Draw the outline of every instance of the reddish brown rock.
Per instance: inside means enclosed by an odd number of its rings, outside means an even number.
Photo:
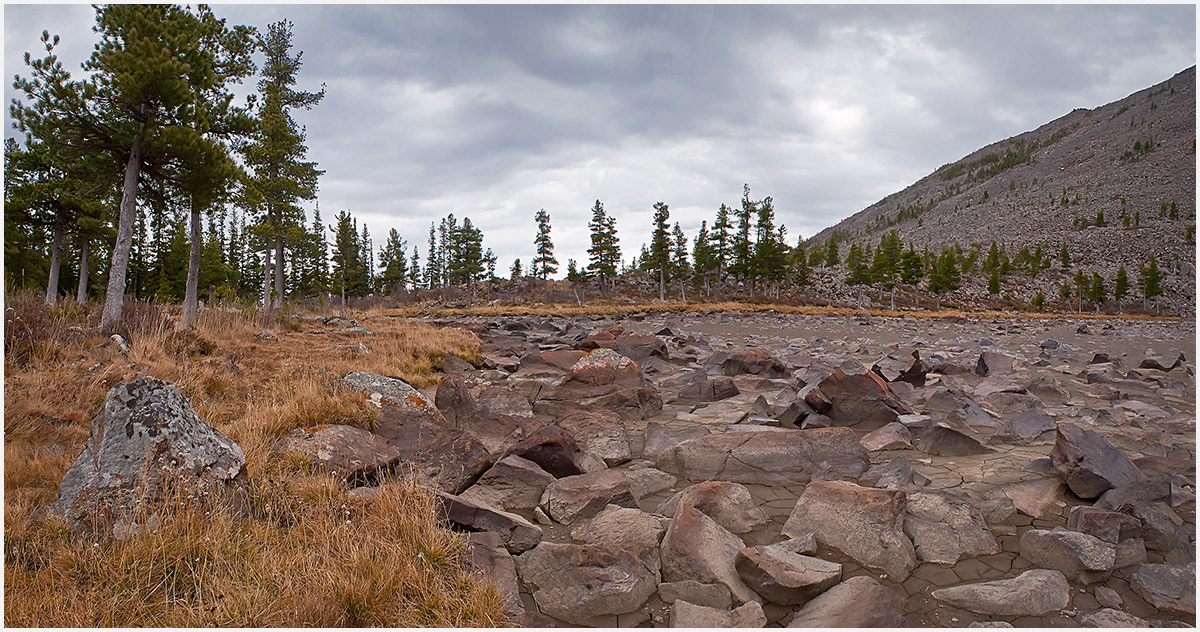
[[[584,464],[585,456],[572,436],[563,428],[556,426],[546,426],[535,431],[510,449],[508,453],[533,462],[557,478],[585,473]]]
[[[884,586],[871,577],[857,576],[844,581],[811,600],[796,613],[789,626],[793,628],[861,628],[874,627],[897,628],[904,626],[904,599],[902,595]]]
[[[1059,423],[1054,446],[1049,454],[1055,468],[1075,494],[1084,499],[1096,499],[1109,489],[1147,480],[1146,476],[1126,457],[1095,431],[1087,430],[1068,423]]]
[[[912,409],[893,394],[886,382],[878,374],[871,372],[860,374],[848,375],[839,370],[819,382],[820,393],[831,403],[829,409],[823,413],[831,419],[836,426],[847,426],[860,430],[871,431],[898,420],[900,415],[913,413]],[[821,413],[820,408],[814,405],[814,409]],[[809,404],[814,404],[805,397]]]
[[[722,363],[722,370],[726,376],[733,376],[747,374],[758,375],[762,377],[773,378],[788,377],[788,370],[779,359],[762,349],[747,349],[733,354]]]
[[[361,429],[344,425],[320,425],[306,428],[298,428],[276,442],[271,451],[278,458],[299,457],[321,471],[335,474],[347,482],[356,483],[375,479],[381,474],[390,472],[403,456],[383,438]]]
[[[823,428],[806,430],[784,430],[711,434],[684,441],[667,450],[659,460],[659,467],[692,480],[719,480],[767,485],[807,483],[818,468],[824,466],[843,476],[857,477],[867,468],[869,460],[855,432],[847,428]]]
[[[909,383],[917,387],[924,387],[926,379],[927,369],[921,361],[919,353],[915,348],[909,347],[891,353],[873,365],[871,370],[889,382],[895,382],[900,381]]]

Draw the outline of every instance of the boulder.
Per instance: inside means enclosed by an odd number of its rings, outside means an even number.
[[[659,518],[635,508],[608,505],[600,512],[576,524],[571,530],[572,539],[581,543],[634,550],[641,548],[653,549],[655,558],[652,567],[657,571],[657,548],[666,529]]]
[[[458,494],[476,481],[493,463],[493,458],[483,444],[467,433],[451,425],[434,409],[424,410],[421,405],[402,406],[383,404],[373,432],[383,438],[402,455],[397,469],[409,469],[418,482],[449,493]]]
[[[362,429],[344,425],[319,425],[306,428],[298,428],[276,441],[271,450],[275,458],[291,458],[306,462],[320,471],[334,474],[352,485],[377,479],[382,474],[390,472],[403,456],[383,438]]]
[[[671,489],[676,485],[678,479],[672,475],[652,467],[632,467],[623,472],[629,481],[632,491],[639,501],[646,497]]]
[[[1069,579],[1073,579],[1085,584],[1106,580],[1114,567],[1116,546],[1087,534],[1057,528],[1053,530],[1034,529],[1025,532],[1020,539],[1020,555],[1036,566],[1060,571]]]
[[[1122,611],[1110,608],[1104,608],[1099,611],[1081,616],[1079,620],[1082,627],[1093,628],[1134,628],[1151,627],[1150,622]]]
[[[587,353],[583,351],[575,350],[554,350],[528,354],[520,358],[520,373],[527,373],[526,369],[550,372],[561,375],[565,373]]]
[[[903,525],[904,532],[911,538],[918,559],[924,562],[952,565],[962,559],[999,553],[1001,549],[991,532],[981,512],[973,506],[967,497],[948,493],[926,492],[913,492],[907,494],[906,516]]]
[[[1117,544],[1124,540],[1141,537],[1142,533],[1141,521],[1134,517],[1121,513],[1084,505],[1071,507],[1067,522],[1067,529],[1088,534],[1106,542]]]
[[[687,440],[704,436],[710,434],[709,428],[697,426],[681,430],[673,430],[658,422],[649,422],[644,433],[644,444],[642,456],[648,459],[657,459],[673,447]]]
[[[935,598],[977,614],[1007,616],[1040,616],[1066,608],[1070,603],[1070,587],[1064,575],[1056,570],[1035,569],[1024,572],[1016,578],[960,585],[934,590],[931,594]]]
[[[644,334],[624,333],[616,336],[608,336],[596,335],[585,337],[576,346],[580,350],[603,349],[612,350],[635,361],[641,361],[654,357],[668,359],[668,353],[665,343],[656,336]]]
[[[806,487],[781,532],[784,537],[797,537],[810,532],[821,544],[838,549],[864,566],[885,571],[892,581],[901,582],[907,578],[916,564],[916,554],[912,543],[904,531],[906,504],[906,492],[863,487],[849,482],[814,480]]]
[[[888,450],[905,449],[912,449],[912,436],[908,428],[900,422],[893,422],[869,433],[859,441],[868,452]]]
[[[749,491],[741,484],[724,481],[707,481],[692,485],[677,493],[658,507],[657,513],[667,516],[673,516],[680,505],[691,506],[703,512],[723,527],[736,534],[743,534],[771,521],[766,513],[755,505]]]
[[[944,456],[958,456],[982,454],[994,451],[984,446],[977,440],[949,427],[937,423],[916,435],[915,444],[918,449],[930,454]]]
[[[777,358],[763,349],[749,349],[732,354],[721,365],[724,376],[734,376],[746,374],[750,374],[768,378],[779,378],[788,377],[789,373],[785,365]]]
[[[719,609],[697,604],[681,599],[673,603],[670,618],[670,628],[757,628],[766,627],[767,619],[760,604],[754,601],[748,602],[733,610]]]
[[[471,568],[494,587],[501,599],[505,613],[514,617],[526,613],[520,597],[520,585],[514,561],[498,534],[490,532],[474,532],[467,535],[466,559]]]
[[[757,546],[744,548],[739,552],[735,561],[735,567],[743,581],[762,597],[773,603],[788,606],[802,605],[841,581],[842,575],[842,565],[822,559],[786,552],[774,547]]]
[[[975,373],[983,377],[1012,372],[1013,368],[1013,359],[1001,353],[992,351],[983,351],[977,363],[975,369]]]
[[[999,423],[985,412],[973,399],[956,389],[944,389],[933,394],[927,402],[925,412],[933,419],[955,426],[975,429],[996,427]]]
[[[904,626],[904,599],[901,594],[884,586],[874,579],[866,576],[856,576],[838,584],[808,602],[795,615],[788,627],[795,628],[854,628],[877,627],[896,628]]]
[[[1048,445],[1054,443],[1057,427],[1057,423],[1043,409],[1035,408],[1026,411],[1011,419],[999,428],[989,439],[987,443],[1005,443],[1013,445]]]
[[[921,361],[918,349],[908,347],[893,352],[873,365],[871,370],[882,377],[888,382],[894,382],[901,381],[909,383],[917,387],[921,387],[925,385],[927,369]]]
[[[559,413],[554,423],[568,432],[575,440],[582,450],[604,461],[607,465],[612,466],[628,461],[631,457],[627,434],[620,418],[616,413],[605,410],[589,411],[578,409],[566,409]]]
[[[492,506],[507,511],[531,509],[539,504],[546,487],[555,480],[554,476],[548,473],[535,463],[515,455],[510,455],[499,461],[488,470],[469,488],[462,492],[461,497]]]
[[[871,466],[859,479],[861,485],[873,487],[905,490],[913,480],[913,469],[907,460],[902,455],[883,463]]]
[[[983,399],[998,393],[1027,393],[1026,389],[1018,383],[1014,377],[1010,375],[1004,374],[990,377],[985,379],[973,389],[975,398]]]
[[[698,403],[720,401],[738,395],[740,391],[732,379],[728,377],[718,377],[710,379],[706,378],[688,384],[680,392],[677,400]]]
[[[813,472],[824,463],[834,471],[853,478],[859,476],[869,463],[866,453],[852,430],[845,428],[821,429],[712,434],[688,440],[674,446],[659,459],[659,467],[691,480],[718,480],[769,485],[783,485],[808,482]]]
[[[245,458],[238,444],[200,419],[177,387],[152,377],[141,377],[115,385],[109,390],[99,412],[91,423],[91,430],[83,451],[62,479],[53,511],[71,523],[86,522],[99,529],[107,529],[111,524],[119,537],[157,511],[149,506],[162,501],[179,486],[182,491],[204,495],[215,508],[241,515],[247,508]]]
[[[435,396],[435,404],[447,421],[470,435],[481,443],[492,455],[501,455],[532,431],[540,424],[526,417],[519,417],[497,414],[479,404],[461,375],[450,375],[438,386]]]
[[[1057,428],[1054,446],[1049,454],[1055,468],[1076,495],[1084,499],[1095,499],[1111,488],[1147,480],[1146,476],[1126,457],[1095,431],[1084,429],[1069,423],[1060,423]]]
[[[1038,519],[1047,519],[1057,505],[1062,504],[1062,493],[1063,483],[1057,479],[1044,479],[1040,480],[1006,486],[997,491],[997,495],[1009,499],[1017,511],[1025,515]]]
[[[652,567],[652,551],[648,549],[630,550],[597,545],[581,545],[546,542],[516,558],[520,578],[530,589],[533,598],[542,612],[557,619],[580,626],[593,625],[596,617],[634,612],[655,591],[659,578],[658,570]]]
[[[550,518],[562,524],[570,524],[575,521],[596,514],[610,504],[636,508],[637,504],[628,481],[621,472],[613,470],[602,470],[596,472],[567,477],[559,479],[548,485],[540,502],[540,506]]]
[[[435,490],[434,495],[435,506],[441,518],[465,528],[477,531],[486,531],[496,533],[506,548],[513,553],[520,553],[536,546],[541,540],[543,533],[542,529],[530,523],[522,517],[458,496]]]
[[[736,556],[744,546],[740,538],[722,527],[712,519],[693,507],[681,505],[675,513],[661,544],[661,563],[663,580],[673,582],[693,580],[705,583],[717,583],[726,586],[739,604],[757,600],[756,595],[741,579],[735,567]]]
[[[599,348],[583,357],[570,368],[566,379],[545,397],[534,402],[534,410],[540,414],[555,415],[567,408],[581,408],[587,410],[607,410],[615,412],[623,419],[644,419],[658,413],[662,408],[662,400],[656,388],[642,377],[641,370],[633,360],[607,348]]]
[[[679,600],[685,600],[695,605],[701,605],[728,611],[732,605],[732,597],[729,590],[725,585],[717,583],[704,583],[693,580],[686,580],[675,582],[662,582],[658,588],[660,599],[665,603],[672,603]]]
[[[1035,396],[1041,401],[1047,405],[1059,405],[1065,402],[1070,398],[1070,394],[1063,388],[1060,380],[1043,376],[1039,376],[1024,384],[1023,388],[1027,392]]]
[[[818,386],[820,393],[831,403],[827,411],[822,411],[816,406],[812,407],[833,420],[834,425],[852,427],[859,430],[874,430],[898,420],[899,415],[913,413],[912,409],[895,395],[881,377],[873,372],[850,375],[838,370],[821,381]]]
[[[556,477],[572,476],[585,473],[587,459],[572,436],[564,429],[558,426],[547,426],[537,430],[510,448],[509,453],[535,463],[547,472]]]
[[[1031,394],[1025,393],[999,392],[986,396],[983,400],[990,410],[1006,415],[1043,407],[1043,403],[1038,398]]]
[[[368,372],[352,371],[342,378],[342,384],[346,387],[360,392],[378,407],[392,409],[398,418],[416,417],[426,421],[445,423],[445,419],[438,411],[434,403],[402,379],[380,375]]]
[[[1139,520],[1142,525],[1142,532],[1147,548],[1166,553],[1188,542],[1189,531],[1180,517],[1170,506],[1171,486],[1165,481],[1144,481],[1127,485],[1107,491],[1096,502],[1094,507],[1127,514]]]
[[[1196,563],[1192,562],[1185,565],[1161,564],[1142,564],[1133,575],[1130,584],[1134,591],[1148,603],[1161,611],[1181,615],[1196,615]]]

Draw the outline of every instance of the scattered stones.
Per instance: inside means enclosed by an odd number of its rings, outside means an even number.
[[[871,370],[889,382],[895,382],[900,381],[909,383],[916,387],[924,387],[926,380],[927,369],[921,361],[918,349],[908,347],[891,353],[883,359],[877,362],[872,366]]]
[[[177,387],[152,377],[141,377],[112,386],[91,425],[91,430],[83,451],[62,479],[53,511],[73,524],[86,523],[98,529],[113,527],[118,537],[137,531],[139,518],[152,519],[157,510],[150,505],[161,501],[177,485],[187,493],[206,497],[213,507],[241,515],[247,509],[245,459],[238,444],[200,419]]]
[[[1056,570],[1034,569],[1025,572],[1015,578],[954,586],[935,590],[931,594],[935,598],[978,614],[1008,616],[1040,616],[1066,608],[1070,603],[1070,587],[1064,575]]]
[[[846,428],[822,429],[713,434],[688,440],[674,446],[659,459],[659,467],[692,480],[719,480],[759,484],[782,484],[807,483],[816,469],[826,463],[833,471],[852,477],[860,475],[869,463],[866,454],[854,432]]]
[[[590,625],[595,617],[633,612],[654,593],[659,579],[659,574],[653,563],[650,549],[630,550],[597,545],[581,545],[546,542],[516,558],[521,579],[530,587],[533,598],[542,612],[552,617],[577,625]]]
[[[973,507],[967,498],[946,493],[912,492],[907,495],[906,516],[903,523],[903,530],[911,539],[918,559],[925,562],[953,565],[961,559],[999,553],[1001,548],[988,528],[981,512]]]
[[[810,601],[796,613],[788,627],[795,628],[857,628],[874,627],[895,628],[904,626],[903,606],[905,601],[900,594],[884,586],[871,577],[856,576],[838,584]]]
[[[733,354],[721,364],[724,375],[731,376],[750,374],[770,378],[780,378],[789,376],[787,369],[779,359],[762,349],[747,349]]]
[[[812,598],[840,582],[842,575],[842,566],[836,563],[783,551],[775,547],[757,546],[742,549],[737,555],[735,566],[742,580],[761,596],[773,603],[788,606],[802,605]]]
[[[903,527],[906,507],[906,495],[904,491],[868,488],[846,482],[814,480],[806,487],[781,532],[786,538],[811,533],[821,544],[838,549],[864,566],[884,570],[893,581],[904,582],[916,564],[915,550]]]
[[[707,515],[723,527],[733,533],[740,534],[746,533],[770,521],[766,513],[755,505],[749,491],[741,484],[724,481],[708,481],[693,485],[679,492],[660,506],[657,511],[661,515],[673,516],[679,507],[684,505],[694,507]]]
[[[1050,453],[1050,457],[1056,469],[1074,493],[1083,499],[1096,499],[1108,489],[1146,480],[1145,475],[1126,457],[1095,431],[1087,430],[1070,423],[1060,423],[1057,429],[1054,446]]]

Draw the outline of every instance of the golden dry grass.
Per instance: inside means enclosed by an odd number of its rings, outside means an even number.
[[[428,495],[412,485],[393,481],[368,502],[348,496],[344,484],[272,464],[267,456],[274,441],[296,427],[324,423],[372,424],[375,409],[359,394],[338,387],[340,376],[353,369],[402,377],[420,388],[436,381],[430,369],[447,353],[474,360],[480,343],[471,333],[383,317],[363,321],[375,336],[307,333],[319,326],[289,318],[268,319],[252,313],[204,311],[194,332],[176,330],[157,307],[142,306],[126,331],[130,348],[127,355],[85,325],[96,320],[94,310],[62,309],[39,321],[34,297],[8,297],[7,306],[20,309],[30,324],[23,339],[5,339],[5,624],[11,626],[437,626],[488,626],[505,624],[499,599],[492,588],[469,572],[462,558],[462,539],[437,523]],[[158,529],[121,540],[81,538],[43,516],[41,509],[56,499],[59,481],[81,451],[92,420],[110,387],[139,375],[151,375],[179,386],[201,418],[238,442],[244,450],[255,512],[249,521],[203,515],[185,502],[163,511]],[[356,353],[335,345],[361,339],[371,353]],[[279,338],[265,342],[255,336],[267,328]]]

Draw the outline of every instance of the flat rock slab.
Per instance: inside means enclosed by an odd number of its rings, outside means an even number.
[[[658,509],[658,513],[667,516],[673,516],[680,505],[693,506],[713,519],[720,525],[735,534],[745,534],[771,520],[763,510],[756,506],[750,492],[741,484],[724,481],[706,481],[685,488],[663,503]]]
[[[741,579],[735,567],[735,561],[738,553],[744,546],[740,538],[722,527],[709,517],[693,507],[681,505],[675,514],[661,544],[661,563],[663,580],[672,582],[691,581],[721,584],[726,587],[738,602],[755,601],[757,596]]]
[[[344,425],[319,425],[306,428],[298,428],[276,441],[271,450],[276,458],[300,458],[319,470],[333,474],[351,483],[373,480],[381,474],[390,472],[403,456],[382,437],[361,429]]]
[[[642,457],[650,459],[657,459],[675,446],[685,441],[711,434],[706,427],[694,427],[683,430],[673,430],[656,422],[649,422],[644,435],[645,439]]]
[[[887,450],[908,449],[912,448],[912,435],[908,428],[900,422],[892,422],[864,436],[860,441],[864,448],[870,452]]]
[[[732,610],[721,609],[695,604],[681,599],[675,601],[672,607],[670,619],[670,628],[761,628],[766,626],[767,619],[760,604],[754,601],[748,602]]]
[[[1060,571],[1068,578],[1086,584],[1107,579],[1114,566],[1116,555],[1116,545],[1084,533],[1059,529],[1051,530],[1034,529],[1025,532],[1020,539],[1020,555],[1036,566]]]
[[[518,571],[523,582],[530,587],[533,598],[542,612],[557,619],[577,625],[591,625],[595,617],[628,613],[637,610],[656,589],[659,579],[657,568],[652,568],[651,552],[647,548],[636,551],[596,545],[581,545],[546,542],[516,558]]]
[[[1024,515],[1039,519],[1047,519],[1058,505],[1065,504],[1062,499],[1064,484],[1058,479],[1043,479],[1041,480],[1007,486],[997,491],[996,495],[1005,497],[1011,501],[1015,509]]]
[[[562,524],[570,524],[575,521],[598,513],[610,504],[636,508],[637,503],[628,480],[623,473],[613,470],[601,470],[601,471],[559,479],[548,485],[543,495],[540,505],[549,517]]]
[[[769,485],[784,485],[809,482],[814,471],[823,464],[827,464],[832,470],[845,476],[856,477],[866,469],[869,460],[854,431],[847,428],[820,428],[822,429],[712,434],[688,440],[674,446],[659,459],[659,467],[691,480],[718,480]]]
[[[209,492],[218,505],[237,511],[245,505],[245,457],[238,444],[200,419],[177,387],[152,377],[141,377],[112,386],[93,422],[84,450],[64,476],[59,487],[59,498],[52,510],[70,522],[132,519],[138,503],[146,499],[161,500],[173,484],[180,483],[190,492]]]
[[[927,402],[925,412],[932,418],[956,426],[976,429],[997,427],[999,423],[989,415],[970,397],[956,389],[943,389],[933,394]]]
[[[1081,616],[1079,621],[1082,627],[1093,628],[1146,628],[1151,627],[1150,622],[1146,620],[1116,609],[1105,608],[1096,612]]]
[[[1057,570],[1034,569],[1025,572],[1015,578],[955,586],[934,590],[931,594],[935,598],[978,614],[1008,616],[1039,616],[1067,608],[1070,602],[1070,587],[1064,575]]]
[[[983,454],[994,451],[984,446],[977,440],[957,430],[938,424],[916,434],[915,446],[928,454],[943,456],[961,456]]]
[[[1162,611],[1178,614],[1196,615],[1196,564],[1193,562],[1186,565],[1158,564],[1144,564],[1137,569],[1130,583],[1135,592],[1152,605]]]
[[[1076,495],[1084,499],[1096,499],[1109,489],[1147,480],[1147,478],[1131,460],[1114,447],[1098,433],[1069,423],[1060,423],[1057,428],[1054,446],[1049,455],[1056,469]]]
[[[658,585],[659,597],[665,603],[672,603],[678,600],[685,600],[695,605],[700,605],[727,611],[732,607],[732,597],[727,587],[723,584],[705,583],[693,580],[674,582],[663,582]]]
[[[892,581],[903,582],[916,565],[916,555],[912,542],[904,532],[904,521],[907,503],[905,491],[861,487],[853,483],[817,480],[810,483],[801,496],[781,532],[784,537],[797,537],[810,533],[822,544],[838,549],[864,566],[885,571]]]
[[[923,492],[908,493],[904,531],[912,540],[918,559],[925,562],[952,565],[962,559],[999,553],[1001,549],[988,527],[983,515],[967,498],[943,493]]]
[[[1054,443],[1057,427],[1057,423],[1043,410],[1039,408],[1028,410],[1018,415],[1001,426],[989,439],[989,443],[1003,443],[1026,446],[1033,445],[1048,445]]]
[[[904,600],[901,594],[884,586],[871,577],[857,576],[840,583],[810,601],[796,613],[788,627],[795,628],[853,628],[880,627],[895,628],[904,626]]]
[[[840,582],[842,577],[842,565],[817,558],[784,551],[776,547],[758,546],[743,548],[737,555],[735,566],[741,578],[760,595],[772,603],[788,606],[801,605]]]
[[[541,540],[543,533],[542,529],[519,516],[460,497],[440,491],[434,491],[435,506],[441,517],[448,521],[469,529],[496,533],[506,548],[513,553],[521,553],[537,545]]]
[[[584,544],[591,544],[630,549],[649,548],[654,550],[657,565],[657,548],[666,529],[659,518],[635,508],[608,505],[600,512],[576,524],[571,530],[571,539]]]

